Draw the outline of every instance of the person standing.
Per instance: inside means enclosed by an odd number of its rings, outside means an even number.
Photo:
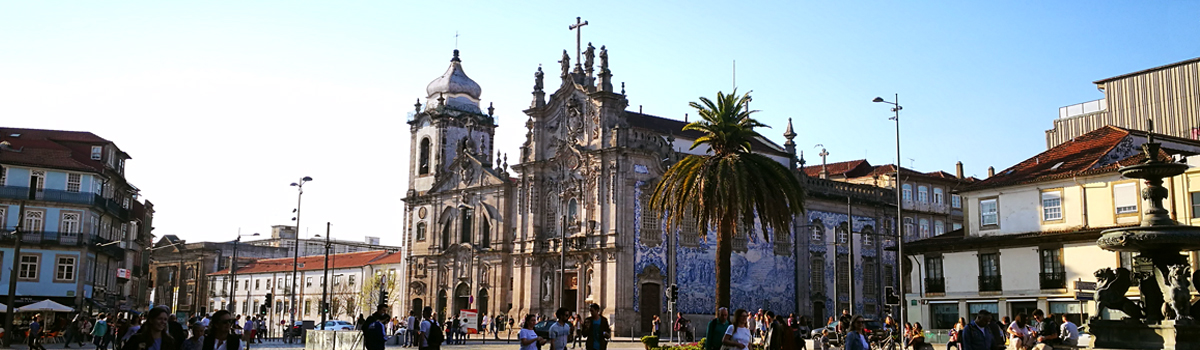
[[[406,319],[406,324],[408,331],[407,338],[405,342],[405,347],[416,346],[421,346],[417,342],[417,332],[420,326],[419,320],[416,317],[418,313],[414,310],[410,310],[409,315]]]
[[[190,324],[190,328],[192,336],[184,341],[180,347],[181,350],[201,350],[204,343],[204,339],[205,327],[200,319],[196,318],[196,321]]]
[[[535,315],[527,315],[522,324],[522,328],[519,332],[518,336],[520,343],[520,350],[537,350],[541,345],[545,344],[547,340],[537,335],[533,328],[537,321]]]
[[[387,319],[386,314],[381,316],[378,312],[367,319],[367,326],[363,333],[364,347],[365,350],[384,350],[387,338],[383,321]]]
[[[201,350],[241,350],[241,340],[233,331],[236,320],[232,314],[227,310],[220,310],[213,314],[208,332],[203,339],[203,345]]]
[[[187,331],[178,321],[176,315],[172,314],[168,314],[168,322],[167,326],[168,332],[174,340],[176,349],[181,349],[183,341],[187,339]]]
[[[734,314],[734,322],[727,328],[720,345],[737,349],[748,349],[753,339],[751,331],[748,327],[750,316],[746,310],[742,309],[737,309]]]
[[[420,350],[438,350],[442,341],[441,336],[440,326],[432,314],[432,307],[426,306],[422,311],[423,318],[418,329],[418,346]]]
[[[126,345],[133,336],[138,333],[142,326],[141,317],[139,316],[134,316],[130,321],[128,328],[125,331],[121,339],[122,349],[126,349]]]
[[[66,326],[64,332],[64,348],[69,348],[72,341],[79,337],[79,329],[80,319],[83,318],[82,314],[77,314]]]
[[[870,350],[870,345],[864,333],[864,321],[861,315],[856,315],[851,317],[851,320],[847,329],[846,337],[843,348],[846,350]]]
[[[109,329],[107,321],[107,315],[103,314],[100,314],[92,330],[93,342],[96,346],[96,350],[103,350],[107,349],[107,336]]]
[[[714,341],[717,339],[723,339],[724,335],[730,324],[729,319],[729,312],[727,308],[722,307],[717,310],[716,317],[708,323],[706,334],[705,350],[720,350],[722,346],[722,342]]]
[[[661,330],[661,320],[658,315],[654,315],[652,319],[652,334],[659,337],[662,337]]]
[[[569,310],[564,307],[560,307],[555,314],[557,321],[551,325],[548,331],[548,334],[551,345],[550,350],[565,350],[566,348],[573,330],[572,326],[569,319]]]
[[[960,350],[993,350],[993,345],[995,342],[994,336],[990,329],[992,325],[992,316],[990,312],[986,310],[980,310],[975,319],[958,331],[959,346]]]
[[[581,331],[586,335],[585,350],[606,350],[608,342],[611,337],[611,329],[608,319],[600,315],[600,306],[594,303],[588,306],[590,315],[584,322]]]
[[[41,315],[39,314],[33,316],[32,321],[29,325],[28,334],[26,338],[26,343],[31,350],[45,349],[41,344],[41,340],[43,328],[41,321]]]
[[[122,350],[177,350],[176,343],[172,336],[168,333],[168,318],[169,310],[162,307],[151,308],[147,314],[145,324],[140,324],[138,316],[134,318],[134,322],[131,326],[128,332],[131,336],[125,340]]]
[[[1062,344],[1070,346],[1076,346],[1080,334],[1077,326],[1069,320],[1066,313],[1061,316],[1062,322],[1059,333],[1059,337],[1061,340]]]

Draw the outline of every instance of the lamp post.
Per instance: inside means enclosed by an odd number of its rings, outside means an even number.
[[[232,282],[232,288],[235,289],[237,284],[236,277],[238,253],[237,252],[239,244],[243,235],[239,233],[237,237],[233,242],[233,249],[232,262],[230,268],[230,278]],[[228,310],[236,314],[236,292],[231,292]],[[259,233],[254,233],[246,236],[259,236]],[[246,301],[249,302],[249,293]],[[246,288],[248,293],[250,288]]]
[[[331,224],[327,221],[327,231],[325,235],[325,253],[324,266],[322,278],[322,301],[320,306],[321,308],[321,329],[324,330],[328,315],[328,282],[330,246],[330,230]],[[314,237],[319,238],[322,236],[318,234]]]
[[[889,102],[880,97],[873,98],[873,102],[894,105],[891,109],[896,115],[888,119],[895,121],[896,133],[896,185],[895,189],[896,195],[897,215],[895,223],[895,227],[899,237],[897,247],[897,254],[899,263],[900,277],[897,280],[897,288],[900,298],[900,320],[899,324],[903,325],[907,322],[906,305],[906,294],[903,288],[904,266],[908,259],[904,254],[903,248],[905,239],[904,233],[902,229],[902,183],[900,162],[901,158],[900,147],[900,135],[899,112],[903,108],[898,103],[898,94],[895,94],[893,101]]]
[[[292,280],[292,284],[289,289],[290,293],[290,322],[288,327],[294,327],[295,322],[297,298],[296,294],[298,271],[298,259],[300,247],[299,232],[300,219],[303,190],[304,183],[314,180],[308,176],[304,176],[296,182],[291,183],[291,186],[298,188],[297,207],[293,210],[296,215],[293,219],[295,222],[295,250],[293,262]]]

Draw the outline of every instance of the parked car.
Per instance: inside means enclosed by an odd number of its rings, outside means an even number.
[[[300,320],[295,322],[289,333],[290,336],[299,337],[303,340],[305,337],[305,332],[308,330],[314,329],[316,324],[314,321],[308,320]]]
[[[343,331],[344,330],[354,330],[355,326],[347,321],[335,320],[329,320],[325,322],[324,327],[325,330]]]

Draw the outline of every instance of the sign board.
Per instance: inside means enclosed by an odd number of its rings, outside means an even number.
[[[1076,291],[1095,291],[1097,288],[1097,282],[1092,282],[1086,281],[1078,280],[1074,282],[1074,286]]]
[[[1087,292],[1077,291],[1075,294],[1075,299],[1081,301],[1089,301],[1094,300],[1094,293],[1092,292]]]
[[[130,270],[118,268],[117,271],[116,277],[120,278],[129,279],[131,278],[131,275],[129,271]]]
[[[468,334],[479,334],[478,323],[478,313],[476,309],[463,309],[459,310],[460,316],[460,320],[466,325]]]

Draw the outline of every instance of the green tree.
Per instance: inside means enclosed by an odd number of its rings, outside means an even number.
[[[670,167],[655,188],[651,201],[651,210],[663,214],[671,233],[686,220],[696,223],[696,227],[717,229],[716,267],[716,307],[729,307],[730,293],[732,240],[740,227],[752,237],[751,229],[756,218],[762,225],[764,239],[770,239],[766,229],[788,231],[794,216],[802,213],[805,193],[792,169],[765,156],[751,152],[751,141],[762,136],[753,129],[767,126],[750,117],[757,111],[748,109],[749,93],[738,96],[736,89],[730,95],[718,92],[716,102],[700,96],[700,103],[691,101],[690,106],[697,109],[700,118],[685,126],[682,130],[695,130],[705,133],[695,140],[690,149],[703,145],[709,147],[705,155],[689,155]],[[707,237],[706,228],[699,231],[702,239]]]

